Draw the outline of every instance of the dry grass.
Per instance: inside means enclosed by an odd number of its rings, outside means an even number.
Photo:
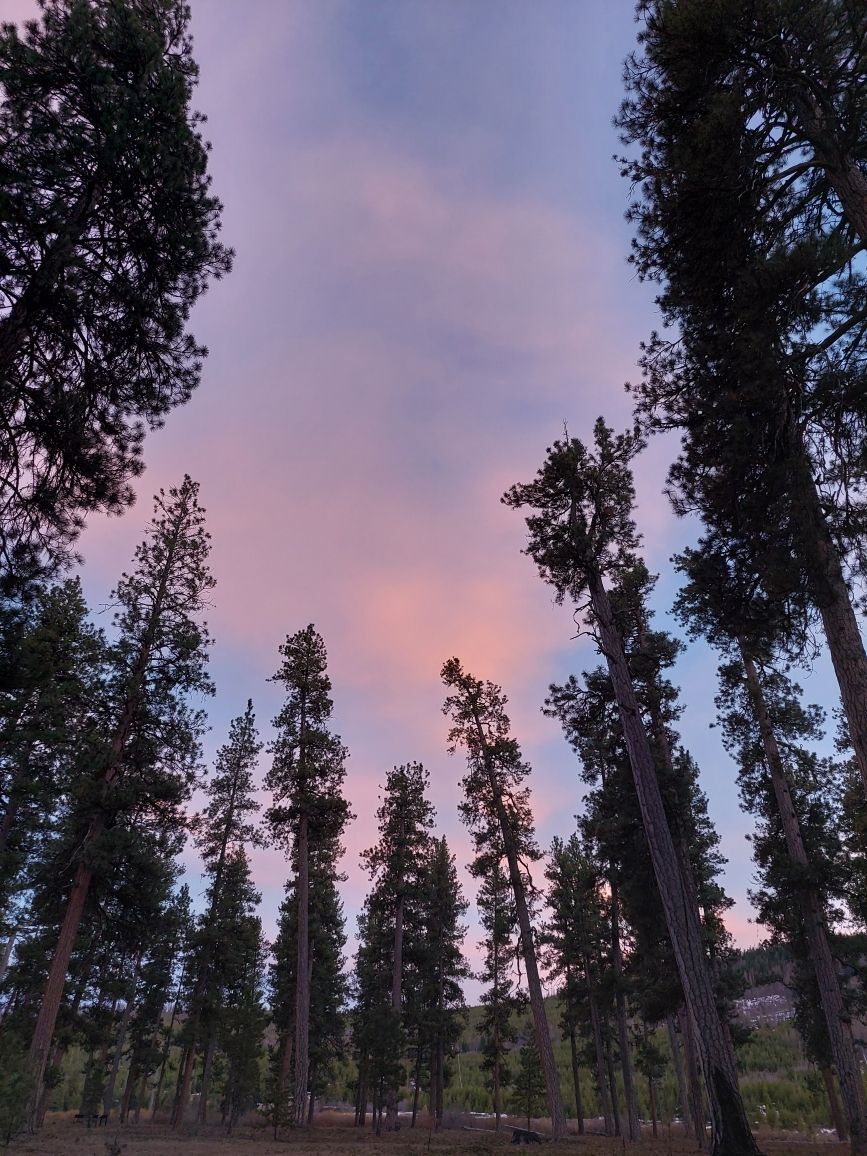
[[[51,1117],[38,1137],[21,1137],[9,1150],[17,1156],[185,1156],[353,1156],[424,1156],[428,1153],[458,1153],[474,1156],[517,1150],[510,1145],[511,1134],[507,1129],[498,1134],[450,1128],[432,1134],[423,1126],[377,1137],[368,1130],[353,1129],[350,1117],[325,1113],[308,1132],[289,1132],[284,1140],[273,1141],[270,1130],[261,1122],[248,1123],[229,1138],[218,1125],[174,1134],[166,1125],[145,1123],[123,1127],[89,1129],[67,1116]],[[646,1138],[640,1145],[629,1145],[619,1140],[592,1135],[582,1137],[572,1136],[555,1144],[545,1144],[544,1151],[552,1155],[569,1153],[590,1156],[623,1156],[627,1149],[639,1156],[693,1156],[696,1147],[681,1137]],[[849,1146],[824,1141],[759,1135],[760,1148],[769,1156],[845,1156]]]

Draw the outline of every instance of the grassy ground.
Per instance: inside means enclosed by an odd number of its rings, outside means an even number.
[[[10,1153],[32,1156],[249,1156],[372,1156],[424,1156],[428,1153],[457,1153],[475,1156],[514,1150],[510,1145],[511,1131],[486,1134],[454,1127],[431,1134],[424,1127],[376,1137],[368,1130],[353,1129],[351,1122],[333,1118],[319,1119],[309,1132],[292,1132],[276,1143],[265,1125],[245,1126],[229,1138],[218,1125],[178,1135],[162,1124],[143,1123],[136,1126],[90,1129],[66,1116],[51,1117],[37,1137],[23,1137],[13,1143]],[[590,1156],[622,1156],[628,1147],[639,1156],[693,1156],[695,1146],[679,1136],[646,1137],[639,1146],[624,1144],[623,1140],[594,1136],[573,1136],[543,1149],[552,1155],[569,1153]],[[844,1156],[849,1146],[834,1143],[759,1135],[759,1143],[766,1156]]]

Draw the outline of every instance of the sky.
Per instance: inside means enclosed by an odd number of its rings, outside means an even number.
[[[217,687],[206,746],[209,759],[250,696],[266,739],[281,696],[272,683],[281,640],[313,621],[326,642],[338,730],[351,753],[345,789],[357,816],[347,833],[345,901],[350,932],[367,888],[357,855],[374,841],[378,787],[391,765],[419,759],[429,770],[439,826],[462,865],[469,859],[469,840],[456,815],[464,761],[447,755],[439,669],[450,656],[507,691],[515,734],[533,768],[531,783],[540,843],[572,833],[582,794],[576,764],[555,723],[540,714],[548,685],[596,664],[589,642],[578,638],[569,607],[557,607],[525,555],[523,518],[498,502],[509,484],[530,480],[566,422],[570,435],[587,438],[597,415],[622,428],[631,417],[624,382],[635,377],[639,344],[657,324],[652,291],[629,266],[628,188],[611,156],[620,149],[612,119],[622,98],[621,68],[637,34],[629,0],[245,0],[192,0],[192,28],[201,77],[194,104],[206,114],[214,189],[224,203],[224,240],[236,250],[235,270],[195,307],[191,330],[210,348],[201,385],[191,401],[148,437],[137,505],[121,519],[91,518],[81,540],[86,590],[93,606],[103,605],[148,521],[151,494],[190,473],[199,483],[213,541],[212,671]],[[751,947],[763,936],[748,905],[750,820],[738,811],[734,769],[712,729],[716,662],[706,650],[691,647],[673,675],[685,690],[684,741],[696,757],[729,865],[725,882],[736,902],[728,922],[738,944]],[[675,444],[656,440],[637,462],[638,519],[651,569],[661,574],[655,601],[662,624],[677,587],[668,561],[696,532],[671,514],[661,488]],[[253,853],[266,933],[271,933],[287,870],[277,851]],[[1,0],[3,19],[31,16],[34,0]],[[467,952],[477,960],[475,908],[470,907]],[[804,681],[809,694],[826,677],[821,669]],[[192,853],[189,882],[202,891]]]

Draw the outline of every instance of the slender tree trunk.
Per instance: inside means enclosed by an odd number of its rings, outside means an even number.
[[[585,1131],[583,1105],[580,1086],[580,1076],[575,1028],[571,1026],[569,1032],[572,1073],[576,1108],[576,1115],[579,1135],[583,1135]]]
[[[596,1059],[597,1081],[599,1090],[600,1106],[604,1123],[604,1131],[606,1136],[614,1136],[614,1120],[612,1108],[611,1091],[607,1074],[601,1016],[595,991],[592,980],[588,974],[590,1020]]]
[[[831,1120],[836,1131],[840,1142],[846,1142],[849,1138],[845,1117],[842,1111],[832,1071],[827,1065],[822,1065],[820,1069],[827,1095]]]
[[[116,1082],[119,1071],[128,1028],[131,1019],[133,1007],[133,999],[131,995],[127,1001],[119,1025],[110,1075],[103,1092],[103,1111],[106,1115],[110,1114],[114,1100]],[[138,963],[136,966],[133,981],[133,990],[138,972]]]
[[[630,1141],[638,1141],[641,1137],[640,1124],[637,1099],[630,1053],[625,993],[623,989],[622,960],[619,921],[619,897],[616,884],[611,880],[612,946],[612,958],[615,986],[615,1003],[619,1046],[628,1124],[628,1133]]]
[[[133,1121],[137,1126],[140,1122],[141,1112],[142,1107],[147,1095],[148,1073],[144,1072],[141,1076],[138,1089],[136,1095],[136,1101],[133,1114]]]
[[[197,1122],[205,1125],[207,1118],[207,1106],[211,1071],[214,1054],[216,1050],[216,1040],[212,1034],[208,1040],[203,1059],[201,1086],[197,1111]]]
[[[295,1093],[293,1105],[294,1124],[304,1126],[306,1122],[306,1105],[309,1059],[310,974],[309,967],[310,956],[309,933],[309,848],[308,815],[302,811],[299,821],[296,849],[298,866],[297,893],[298,908],[295,1025]]]
[[[690,899],[667,821],[650,745],[644,728],[622,644],[605,588],[598,573],[589,575],[591,601],[618,706],[653,866],[686,1002],[697,1029],[702,1068],[710,1102],[715,1156],[751,1156],[758,1151],[741,1100],[733,1051],[720,1021],[698,913]]]
[[[126,1080],[120,1106],[119,1118],[122,1125],[127,1122],[132,1095],[133,1090],[138,1076],[138,1065],[137,1056],[134,1052],[130,1057],[130,1061]]]
[[[411,1124],[411,1128],[416,1128],[417,1115],[419,1102],[422,1059],[422,1049],[420,1039],[416,1048],[416,1058],[413,1101]]]
[[[692,1123],[689,1097],[684,1069],[683,1058],[673,1015],[667,1015],[666,1022],[672,1059],[678,1091],[678,1098],[685,1135],[689,1135]]]
[[[648,1077],[648,1087],[651,1110],[652,1122],[652,1135],[654,1139],[658,1138],[658,1128],[657,1124],[658,1116],[658,1109],[655,1080],[651,1077]]]
[[[561,1139],[566,1133],[566,1121],[559,1080],[542,993],[524,884],[520,869],[517,850],[510,820],[504,805],[487,740],[477,714],[475,721],[496,811],[507,862],[521,938],[521,947],[525,968],[525,976],[533,1018],[537,1044],[544,1076],[553,1140]]]
[[[401,883],[401,888],[397,900],[395,911],[395,924],[393,950],[392,985],[392,1012],[396,1019],[399,1031],[401,1017],[404,923],[404,912],[405,902]],[[399,1089],[390,1081],[387,1097],[386,1131],[395,1131],[399,1129],[398,1096]]]
[[[607,1078],[610,1090],[613,1123],[615,1136],[620,1136],[622,1132],[619,1105],[619,1100],[610,1041],[607,1035],[604,1039],[604,1049]]]
[[[814,885],[803,885],[797,889],[802,924],[817,982],[820,1000],[849,1129],[851,1150],[854,1156],[867,1152],[867,1109],[860,1069],[853,1040],[851,1018],[845,1006],[826,928],[822,901]],[[803,879],[809,879],[810,865],[782,758],[776,739],[755,663],[744,641],[740,639],[740,651],[746,674],[748,691],[760,733],[777,808],[783,829],[789,860],[798,868]]]

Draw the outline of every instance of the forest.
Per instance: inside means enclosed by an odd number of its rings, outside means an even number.
[[[207,379],[207,350],[189,329],[196,301],[245,257],[224,243],[203,118],[193,107],[199,74],[184,0],[41,0],[37,20],[0,24],[0,1144],[39,1153],[105,1125],[106,1152],[151,1122],[169,1151],[197,1136],[322,1147],[381,1142],[397,1153],[410,1132],[447,1152],[470,1143],[457,1129],[591,1146],[662,1142],[725,1156],[771,1151],[780,1131],[847,1144],[853,1156],[867,1156],[864,1048],[867,1037],[867,655],[863,639],[867,425],[867,9],[856,0],[638,0],[636,47],[625,63],[617,126],[632,275],[653,287],[658,323],[637,351],[630,424],[567,425],[500,500],[523,521],[523,554],[598,660],[549,685],[542,711],[559,729],[584,798],[570,834],[540,845],[530,762],[498,674],[442,654],[440,702],[470,860],[460,862],[432,799],[431,771],[413,756],[381,773],[377,806],[355,815],[325,635],[303,618],[273,640],[270,680],[283,702],[264,739],[252,685],[208,761],[213,543],[198,481],[187,475],[158,490],[133,556],[117,557],[108,617],[87,602],[78,546],[88,519],[130,510],[148,436]],[[752,902],[768,942],[739,951],[728,927],[720,836],[680,725],[688,700],[673,671],[688,646],[716,655],[716,720],[743,810],[754,820]],[[657,624],[657,581],[639,525],[636,468],[649,445],[671,448],[665,495],[682,522],[673,631]],[[368,892],[354,930],[343,912],[347,837],[355,822],[371,833],[359,858]],[[266,848],[286,880],[275,936],[267,936],[251,856]],[[823,656],[835,678],[831,711],[803,694],[804,674]],[[461,868],[468,868],[483,938],[473,965]],[[776,1022],[748,1010],[767,987],[786,1007]],[[480,1004],[467,1006],[468,980],[481,984]]]

